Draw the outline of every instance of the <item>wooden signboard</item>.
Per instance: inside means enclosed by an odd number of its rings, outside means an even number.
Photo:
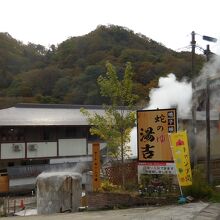
[[[97,191],[100,186],[100,157],[100,147],[99,143],[93,143],[92,150],[93,160],[92,164],[93,174],[93,191]]]
[[[138,158],[139,162],[163,162],[161,161],[168,162],[173,162],[173,159],[169,141],[168,133],[176,132],[177,130],[176,109],[157,109],[155,110],[143,110],[137,111],[137,123],[138,121],[137,130],[137,136]]]

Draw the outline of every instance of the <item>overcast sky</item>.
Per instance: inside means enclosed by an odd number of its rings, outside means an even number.
[[[218,43],[210,43],[203,40],[201,35],[208,35],[213,37],[220,38],[220,12],[218,0],[125,0],[0,0],[0,32],[7,32],[13,37],[25,43],[31,42],[37,44],[41,44],[47,47],[53,44],[58,44],[70,37],[84,35],[95,29],[99,25],[106,25],[111,24],[123,26],[132,30],[136,33],[140,33],[176,51],[186,50],[186,47],[190,45],[191,37],[191,33],[193,30],[197,33],[196,38],[197,44],[204,49],[208,43],[213,52],[219,53]]]

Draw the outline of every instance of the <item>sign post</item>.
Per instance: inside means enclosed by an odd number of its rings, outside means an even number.
[[[92,167],[93,173],[93,191],[97,191],[100,186],[101,181],[100,180],[100,147],[99,143],[93,143],[92,147],[93,157]]]

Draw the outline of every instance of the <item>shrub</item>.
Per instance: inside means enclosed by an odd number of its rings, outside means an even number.
[[[122,186],[115,185],[108,180],[103,180],[101,183],[101,185],[99,189],[100,192],[120,192],[122,190],[121,187]]]
[[[152,178],[151,175],[145,174],[146,175],[142,174],[140,177],[140,188],[146,188],[149,184]]]
[[[138,184],[134,181],[129,180],[125,181],[124,187],[125,191],[133,192],[138,190]]]
[[[202,199],[207,198],[211,198],[213,194],[213,190],[211,186],[207,184],[204,174],[204,170],[203,166],[199,165],[197,167],[196,165],[192,171],[192,185],[184,188],[184,194],[190,195],[194,197],[194,198],[198,198]]]

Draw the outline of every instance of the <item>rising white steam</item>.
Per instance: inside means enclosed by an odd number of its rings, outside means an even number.
[[[220,57],[218,56],[212,56],[210,60],[205,64],[201,70],[199,75],[195,80],[195,86],[198,88],[196,89],[201,89],[206,88],[207,79],[211,79],[218,78],[220,77]]]
[[[207,85],[207,80],[208,80],[210,87],[210,109],[213,110],[219,110],[220,102],[219,96],[220,80],[220,56],[212,56],[209,62],[206,63],[202,69],[199,76],[195,81],[195,85],[198,91],[199,90],[205,90]]]
[[[150,110],[159,108],[161,109],[175,107],[177,108],[178,115],[184,115],[190,112],[191,108],[192,98],[192,85],[186,81],[177,81],[176,77],[175,75],[171,73],[166,77],[162,77],[159,79],[158,88],[155,88],[151,90],[149,95],[150,99],[149,105],[145,108]],[[137,129],[136,127],[132,129],[131,134],[131,143],[130,143],[133,156],[137,156]]]
[[[158,88],[155,88],[151,90],[149,95],[150,99],[149,105],[148,105],[146,109],[153,109],[162,108],[160,109],[166,108],[177,107],[178,113],[178,115],[185,114],[186,114],[190,111],[191,107],[192,93],[192,85],[186,81],[177,81],[176,77],[175,75],[171,73],[166,77],[162,77],[159,79]]]

